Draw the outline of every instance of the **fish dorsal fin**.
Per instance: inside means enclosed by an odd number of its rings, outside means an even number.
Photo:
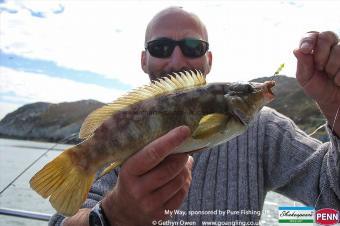
[[[176,91],[181,90],[202,86],[206,84],[206,81],[204,76],[201,72],[196,70],[196,72],[191,71],[187,71],[176,73],[171,74],[166,77],[163,77],[155,81],[148,85],[143,86],[135,89],[111,103],[100,108],[91,113],[85,120],[82,125],[79,134],[79,138],[84,139],[92,135],[97,128],[107,119],[120,110],[131,105],[145,100],[154,97],[162,95]]]

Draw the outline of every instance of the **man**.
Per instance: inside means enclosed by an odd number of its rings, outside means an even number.
[[[185,154],[171,155],[172,150],[189,136],[190,130],[184,126],[175,129],[149,144],[125,162],[119,172],[115,171],[97,180],[93,185],[87,200],[77,214],[66,219],[57,213],[52,219],[50,225],[89,225],[89,214],[92,221],[103,221],[103,225],[108,224],[121,226],[166,224],[165,220],[195,222],[196,225],[201,225],[203,221],[229,221],[258,222],[260,218],[259,212],[262,208],[267,191],[275,191],[311,206],[340,209],[340,138],[340,123],[336,122],[333,131],[328,127],[331,142],[323,144],[309,137],[299,130],[292,121],[271,109],[264,108],[250,128],[243,134],[231,141],[204,152],[194,154],[193,158]],[[189,69],[199,69],[205,74],[209,73],[212,62],[212,55],[200,40],[208,41],[208,35],[205,27],[198,17],[179,8],[173,7],[159,12],[148,25],[145,36],[146,50],[142,52],[141,63],[143,71],[149,75],[151,80],[171,72]],[[329,125],[333,124],[340,100],[340,47],[338,37],[332,32],[310,32],[301,40],[300,47],[293,51],[298,60],[297,71],[297,79],[307,94],[313,97],[326,117]],[[250,214],[212,214],[216,210],[251,210]],[[190,37],[198,49],[192,49],[183,42],[176,42]],[[183,214],[170,212],[176,209],[184,210]],[[211,212],[198,212],[204,210]]]

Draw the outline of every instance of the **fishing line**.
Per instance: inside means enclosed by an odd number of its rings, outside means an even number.
[[[0,196],[4,192],[18,179],[29,169],[44,156],[50,151],[54,148],[60,143],[55,143],[54,145],[49,148],[42,154],[30,164],[11,181],[5,188],[0,191]],[[77,134],[79,133],[74,133],[69,136],[61,140],[60,142],[65,142],[72,138],[79,135]]]
[[[337,111],[333,122],[332,129],[332,133],[334,131],[335,123],[338,117],[338,115],[340,108],[340,103],[337,109]]]
[[[325,123],[321,125],[312,132],[313,133],[311,133],[307,135],[312,136],[317,132],[319,132],[317,131],[326,126],[327,126],[327,123]],[[335,122],[338,116],[339,111],[340,107],[340,104],[337,109],[337,111],[335,117],[335,121],[334,119],[333,123],[331,127],[332,129],[332,133],[334,130]]]
[[[312,133],[308,134],[308,136],[312,136],[316,133],[321,129],[327,125],[327,123],[325,123],[321,125],[315,129]]]
[[[337,109],[336,114],[337,115],[335,115],[331,130],[332,134],[334,130],[335,123],[338,118],[340,107],[340,103]],[[319,195],[318,196],[314,206],[314,209],[316,209],[316,207],[321,196],[324,190],[325,186],[324,184],[321,190]]]
[[[338,119],[340,108],[340,103],[339,105],[336,112],[331,128],[331,133],[335,132],[334,131],[335,124],[337,119]],[[270,79],[270,80],[274,81],[275,76],[277,76],[282,69],[283,69],[285,65],[283,64],[281,64]],[[324,184],[316,200],[314,207],[316,210],[316,207],[323,192],[325,187],[325,185]],[[316,132],[327,125],[327,123],[324,124],[320,126],[311,133],[308,135],[310,136],[314,135]]]
[[[285,64],[283,62],[277,69],[271,77],[270,80],[274,81],[275,76],[279,75],[280,71],[284,68]]]

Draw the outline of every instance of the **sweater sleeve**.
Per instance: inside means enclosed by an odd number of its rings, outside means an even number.
[[[112,171],[108,174],[98,179],[98,176],[101,171],[100,169],[97,174],[96,180],[91,187],[88,196],[86,200],[82,206],[82,208],[91,208],[95,206],[97,202],[99,202],[105,195],[108,191],[112,190],[112,189],[116,182],[118,173],[116,172],[119,170],[114,170]],[[63,225],[63,221],[67,218],[59,213],[55,213],[51,218],[48,225],[51,226],[59,226]]]
[[[264,178],[265,187],[267,191],[271,190],[282,194],[294,200],[319,209],[328,207],[329,208],[340,209],[340,164],[339,160],[340,150],[340,139],[331,132],[330,128],[326,128],[330,141],[323,143],[307,135],[295,125],[293,121],[272,109],[266,108],[261,116],[261,120],[264,135],[263,144],[263,156]]]

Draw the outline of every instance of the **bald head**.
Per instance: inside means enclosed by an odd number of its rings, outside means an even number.
[[[151,41],[163,39],[181,41],[190,39],[193,40],[199,40],[208,41],[208,36],[206,28],[199,18],[194,14],[186,11],[180,7],[170,7],[161,11],[154,16],[147,27],[145,37],[145,43]],[[212,52],[205,50],[203,55],[191,57],[183,53],[182,47],[179,45],[175,45],[171,51],[170,55],[166,57],[160,57],[156,55],[152,55],[149,50],[142,51],[141,58],[141,65],[144,72],[148,74],[151,80],[161,77],[173,72],[188,70],[199,70],[205,75],[209,73],[210,71],[212,60]],[[170,46],[166,44],[160,44],[157,47],[159,51],[167,51]],[[186,48],[191,48],[190,46]]]
[[[155,15],[149,23],[146,29],[145,38],[145,43],[153,39],[153,33],[155,33],[155,30],[173,23],[174,20],[179,22],[177,23],[179,24],[186,24],[191,27],[192,27],[198,31],[201,35],[203,40],[208,41],[208,37],[207,30],[205,26],[196,14],[189,12],[185,10],[181,7],[170,7],[161,11]]]

